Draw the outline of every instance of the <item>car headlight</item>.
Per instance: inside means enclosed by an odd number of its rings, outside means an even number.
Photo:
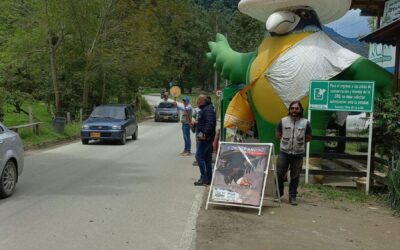
[[[112,128],[114,130],[120,130],[121,128],[121,126],[119,125],[113,125]]]
[[[84,124],[84,126],[83,124],[81,128],[84,129],[89,129],[89,125]]]

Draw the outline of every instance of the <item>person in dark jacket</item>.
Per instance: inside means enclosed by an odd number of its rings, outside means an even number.
[[[197,148],[195,157],[198,163],[200,171],[200,179],[193,184],[199,186],[208,185],[211,183],[212,175],[212,162],[213,142],[216,132],[216,117],[215,110],[212,104],[211,99],[205,95],[199,95],[198,99],[197,104],[200,109],[198,116],[196,127],[196,132]]]

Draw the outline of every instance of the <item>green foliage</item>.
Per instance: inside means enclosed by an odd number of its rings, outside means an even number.
[[[208,51],[208,41],[214,40],[217,31],[227,35],[234,48],[242,52],[254,51],[263,35],[263,24],[239,13],[236,7],[239,1],[221,0],[216,1],[202,0],[143,0],[139,1],[123,0],[47,0],[43,1],[25,0],[2,0],[0,4],[0,85],[11,93],[8,100],[21,105],[33,99],[43,101],[49,106],[55,106],[55,96],[59,95],[61,111],[75,113],[86,103],[88,108],[96,104],[120,101],[132,102],[140,86],[165,87],[171,81],[180,86],[184,92],[191,92],[192,88],[211,89],[214,75],[213,67],[208,62],[204,54]]]
[[[398,158],[393,164],[393,166],[390,171],[387,177],[388,183],[388,193],[386,197],[388,202],[393,209],[398,213],[400,213],[400,161]]]
[[[138,96],[137,102],[135,106],[135,114],[139,121],[145,119],[145,118],[150,116],[153,112],[153,110],[144,97],[140,96]]]
[[[73,138],[77,138],[79,136],[80,128],[80,124],[76,123],[76,122],[70,125],[67,125],[63,134],[59,134],[54,131],[51,124],[52,123],[52,119],[46,104],[42,102],[35,102],[31,104],[34,116],[41,122],[40,127],[40,134],[36,136],[33,132],[31,128],[23,128],[18,131],[23,142],[25,148],[35,147],[46,144]],[[26,114],[20,113],[16,113],[14,107],[10,105],[5,105],[4,112],[5,110],[5,119],[4,124],[7,126],[11,126],[24,124],[29,123],[29,118]],[[25,104],[21,107],[26,110],[28,109],[28,104]]]
[[[374,120],[375,118],[373,136],[374,142],[378,147],[378,148],[389,161],[389,172],[387,176],[387,183],[388,189],[387,200],[390,205],[396,212],[400,212],[400,145],[400,112],[399,108],[400,100],[398,95],[380,100],[375,100]]]
[[[400,145],[400,111],[399,107],[400,101],[399,96],[398,96],[377,100],[375,100],[374,115],[373,140],[375,144],[382,148],[385,153],[390,159],[393,154],[393,150],[395,145]]]

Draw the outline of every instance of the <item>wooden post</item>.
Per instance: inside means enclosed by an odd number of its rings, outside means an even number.
[[[33,123],[34,122],[33,115],[32,107],[33,106],[29,105],[28,110],[29,119],[29,123]]]
[[[33,115],[32,107],[33,106],[29,105],[28,110],[29,119],[29,123],[33,123],[34,122]],[[33,134],[37,135],[35,134],[37,134],[35,126],[32,127]]]
[[[67,123],[68,125],[71,124],[71,116],[70,112],[67,112]]]
[[[83,114],[83,110],[81,107],[80,112],[80,124],[82,124],[82,121],[83,117],[82,119]]]
[[[369,178],[370,178],[369,182],[367,182],[369,185],[368,190],[368,194],[369,194],[371,190],[372,190],[374,186],[375,174],[375,146],[376,146],[374,142],[372,140],[371,153],[371,162]]]
[[[53,108],[50,104],[49,107],[50,105],[50,111],[52,119],[53,118],[55,117],[54,113]]]

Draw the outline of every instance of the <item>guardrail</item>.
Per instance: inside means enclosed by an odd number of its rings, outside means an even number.
[[[40,124],[43,122],[35,122],[31,123],[25,124],[13,126],[8,127],[9,129],[14,131],[18,133],[18,130],[22,128],[27,128],[32,127],[33,133],[37,135],[41,134],[40,133]]]

